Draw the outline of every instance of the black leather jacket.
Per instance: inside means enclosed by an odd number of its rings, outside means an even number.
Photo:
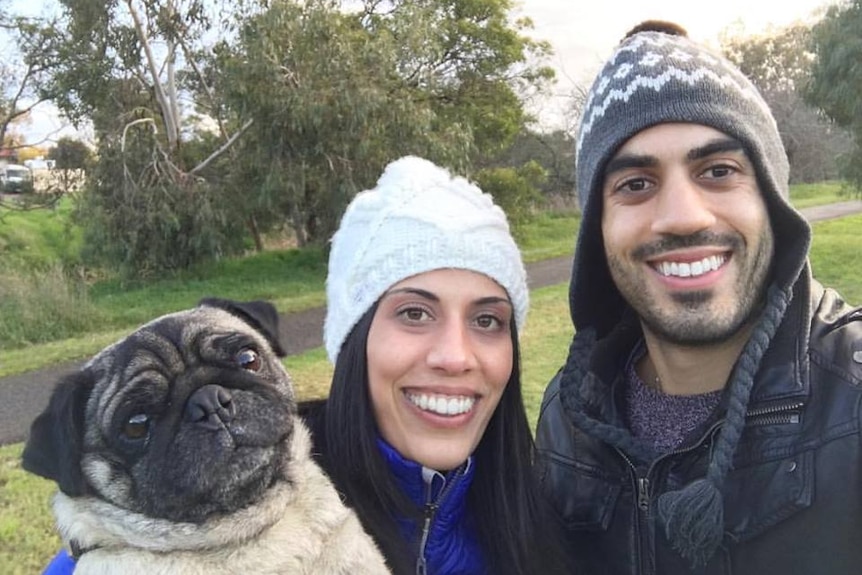
[[[703,569],[693,570],[669,545],[656,519],[655,500],[660,493],[704,476],[712,442],[722,422],[721,408],[694,439],[672,453],[642,464],[598,437],[574,426],[564,396],[572,387],[555,378],[545,393],[537,430],[542,485],[567,524],[572,548],[584,564],[585,573],[615,575],[719,574],[724,575],[862,575],[862,308],[851,309],[836,293],[811,280],[806,270],[794,285],[794,298],[761,364],[749,404],[747,422],[723,489],[725,535],[720,549]],[[620,327],[593,346],[588,364],[606,390],[590,413],[600,413],[606,422],[621,425],[615,395],[624,385],[623,368],[634,343],[642,336],[634,321],[628,328]]]

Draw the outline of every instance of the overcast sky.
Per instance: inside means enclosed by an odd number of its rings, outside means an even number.
[[[521,0],[518,13],[530,17],[534,23],[533,37],[549,41],[554,48],[555,54],[551,62],[557,72],[558,84],[550,101],[544,102],[541,108],[546,112],[543,124],[557,124],[574,85],[589,85],[601,65],[628,30],[643,20],[652,19],[670,20],[682,25],[693,39],[718,47],[721,33],[731,31],[733,36],[762,34],[771,28],[782,27],[797,21],[809,22],[812,16],[832,4],[833,0],[785,0],[779,3],[750,0],[721,0],[712,4],[688,0]]]
[[[558,83],[550,99],[542,103],[544,125],[551,127],[561,124],[562,111],[567,105],[567,96],[575,85],[588,85],[601,64],[627,30],[643,20],[652,19],[671,20],[685,27],[692,38],[717,46],[719,35],[732,27],[739,34],[756,34],[800,20],[805,21],[814,13],[831,4],[833,0],[783,0],[778,8],[777,3],[752,0],[724,0],[711,4],[686,0],[520,0],[517,14],[531,17],[534,23],[533,37],[549,41],[555,50],[551,63],[557,71]],[[65,132],[58,132],[65,124],[45,107],[35,115],[27,132],[30,142],[52,133],[55,139]],[[13,10],[25,5],[32,10],[39,0],[11,0]]]

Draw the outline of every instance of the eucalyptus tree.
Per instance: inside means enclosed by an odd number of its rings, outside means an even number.
[[[404,153],[421,154],[464,173],[479,159],[508,145],[528,120],[521,96],[544,87],[553,74],[542,62],[549,52],[549,45],[529,39],[524,33],[531,23],[510,20],[512,4],[506,0],[431,0],[349,3],[321,0],[273,2],[266,11],[248,20],[240,31],[240,42],[235,50],[225,44],[219,54],[222,88],[236,116],[255,120],[242,148],[251,163],[243,162],[242,181],[256,183],[262,193],[257,200],[290,223],[301,243],[324,241],[331,235],[348,200],[360,189],[372,185],[385,163]]]
[[[773,112],[790,161],[792,182],[810,182],[836,178],[838,166],[836,159],[850,148],[847,132],[836,126],[815,107],[804,101],[804,90],[810,80],[815,56],[812,48],[811,27],[801,22],[781,28],[773,29],[762,35],[726,37],[723,41],[723,51],[757,86]]]
[[[862,101],[859,97],[862,89],[862,0],[850,0],[831,6],[821,21],[812,31],[815,56],[811,80],[807,90],[807,98],[837,124],[849,130],[855,140],[854,150],[844,159],[843,170],[845,177],[855,184],[857,195],[862,196]]]
[[[50,62],[55,73],[43,92],[75,123],[91,122],[97,138],[98,152],[77,212],[85,229],[85,255],[94,261],[121,267],[122,271],[137,275],[185,268],[196,262],[241,250],[244,222],[233,217],[232,205],[220,182],[205,171],[217,157],[227,152],[245,127],[218,121],[221,131],[208,150],[193,145],[196,155],[188,154],[185,146],[196,134],[184,79],[200,75],[201,53],[216,40],[226,14],[219,6],[204,0],[59,0],[62,32],[54,44]],[[216,95],[202,89],[197,98]],[[195,85],[206,86],[206,78],[198,77]]]

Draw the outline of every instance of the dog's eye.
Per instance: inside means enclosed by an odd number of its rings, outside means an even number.
[[[236,360],[239,366],[249,371],[256,372],[261,368],[261,360],[259,354],[253,349],[246,348],[237,353]]]
[[[137,414],[130,417],[125,424],[122,431],[125,436],[129,439],[136,440],[142,439],[147,436],[149,429],[149,417],[145,414]]]

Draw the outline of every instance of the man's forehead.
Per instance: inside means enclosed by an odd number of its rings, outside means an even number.
[[[647,165],[658,162],[662,157],[683,157],[688,161],[697,159],[718,153],[738,151],[747,155],[744,145],[738,139],[713,128],[696,124],[661,124],[640,131],[624,142],[615,152],[606,166],[604,172],[609,173],[619,168],[620,163],[627,164],[633,161]]]

